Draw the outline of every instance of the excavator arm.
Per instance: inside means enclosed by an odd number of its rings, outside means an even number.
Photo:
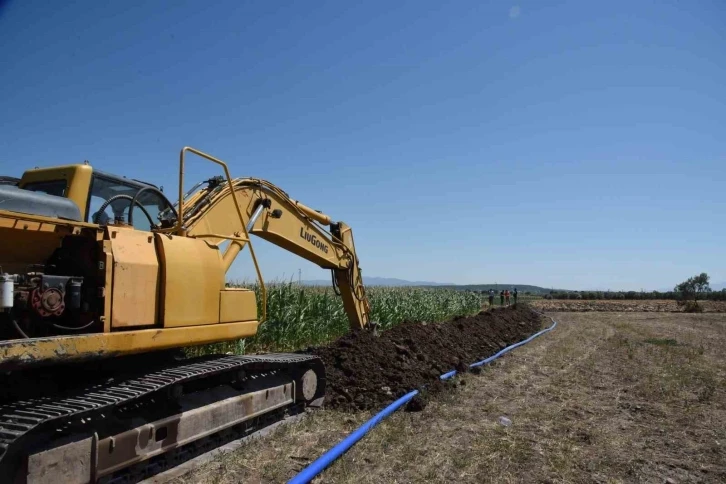
[[[253,234],[324,268],[331,270],[333,287],[341,297],[352,329],[373,329],[370,320],[370,308],[364,286],[351,228],[343,222],[333,222],[330,216],[314,210],[289,197],[287,193],[268,181],[254,178],[228,178],[216,177],[196,186],[189,194],[180,194],[181,206],[177,205],[177,211],[174,230],[179,235],[205,239],[208,243],[219,246],[229,241],[223,255],[224,270],[228,270],[239,253],[249,244],[249,234]]]

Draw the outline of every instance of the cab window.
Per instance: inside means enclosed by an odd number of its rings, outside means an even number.
[[[103,225],[113,225],[117,217],[121,217],[125,223],[129,223],[129,207],[133,198],[141,187],[137,185],[108,177],[94,174],[89,198],[87,216],[87,222]],[[157,215],[165,206],[164,200],[157,192],[146,191],[141,194],[138,200],[151,217],[151,221],[136,203],[133,209],[133,225],[137,230],[151,231],[151,222],[155,224],[159,223]]]

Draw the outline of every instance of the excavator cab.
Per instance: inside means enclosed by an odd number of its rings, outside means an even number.
[[[88,163],[48,168],[38,168],[26,171],[17,184],[18,189],[50,196],[37,199],[49,205],[70,205],[50,197],[66,198],[78,207],[78,216],[69,208],[66,213],[71,214],[68,218],[93,224],[101,225],[128,224],[139,230],[149,231],[162,226],[159,214],[173,206],[158,187],[149,183],[95,170]],[[45,215],[45,211],[41,213],[32,210],[32,206],[25,206],[30,212]]]

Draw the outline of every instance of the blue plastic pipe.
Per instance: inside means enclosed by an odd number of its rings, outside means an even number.
[[[451,371],[443,374],[438,377],[442,380],[446,380],[451,378],[456,375],[457,372],[454,370]]]
[[[290,480],[288,484],[308,483],[339,457],[346,452],[375,426],[418,394],[418,390],[413,390],[395,401],[366,422],[342,441],[329,450],[305,468]],[[479,362],[470,365],[471,368],[484,365],[498,358],[507,352],[531,341],[537,337],[556,328],[557,322],[551,318],[553,325],[533,335],[522,341],[504,348],[494,355]],[[438,377],[442,380],[451,379],[457,372],[453,370]]]
[[[479,362],[470,365],[471,368],[484,365],[494,360],[509,351],[513,349],[523,345],[531,341],[537,337],[543,334],[552,330],[556,327],[557,323],[554,319],[550,318],[554,322],[551,326],[533,335],[522,341],[515,344],[509,346],[503,349],[494,355]]]
[[[382,411],[370,419],[341,442],[321,456],[289,481],[290,484],[304,483],[308,483],[334,461],[362,438],[367,432],[400,407],[405,404],[418,394],[418,390],[413,390],[391,404]]]

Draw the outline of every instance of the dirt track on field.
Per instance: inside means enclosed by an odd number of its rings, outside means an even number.
[[[548,312],[648,312],[683,312],[683,307],[679,306],[676,301],[671,300],[551,300],[540,299],[529,303],[537,310]],[[726,301],[699,301],[704,313],[721,313],[726,312]]]
[[[427,385],[425,392],[409,408],[419,410],[426,404],[426,396],[441,391],[440,375],[454,369],[458,372],[467,372],[469,364],[485,359],[502,349],[531,335],[542,327],[543,318],[528,307],[520,303],[519,307],[508,307],[485,311],[471,317],[459,317],[445,323],[429,324],[423,323],[404,323],[375,336],[368,332],[350,333],[328,345],[309,349],[304,352],[317,355],[325,362],[327,383],[325,408],[353,411],[379,409],[414,389]]]

